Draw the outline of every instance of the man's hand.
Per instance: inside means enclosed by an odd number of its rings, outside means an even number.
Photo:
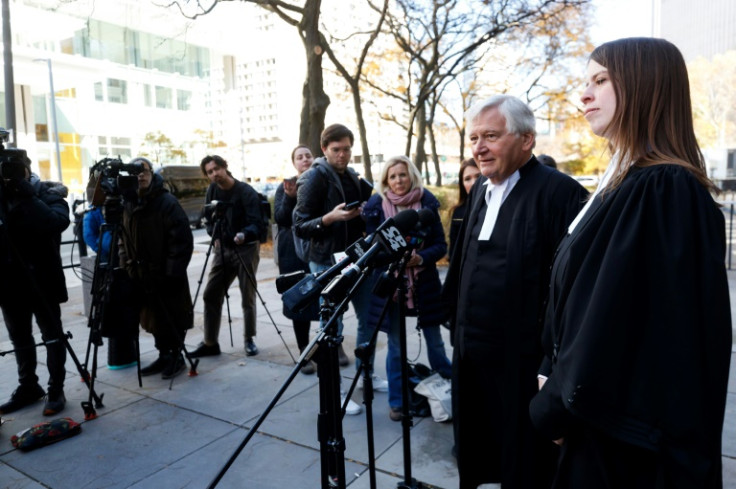
[[[235,244],[239,245],[244,243],[245,241],[245,237],[244,233],[240,232],[235,235],[234,240]]]
[[[324,226],[330,226],[332,223],[340,221],[347,221],[356,217],[360,215],[363,206],[362,205],[352,210],[344,210],[346,203],[340,203],[332,210],[328,213],[322,216],[322,222]]]

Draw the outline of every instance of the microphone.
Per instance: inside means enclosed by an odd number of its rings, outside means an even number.
[[[408,209],[400,212],[392,218],[386,219],[371,235],[364,239],[362,238],[350,245],[346,251],[348,258],[342,260],[319,275],[309,274],[288,290],[282,296],[282,301],[287,308],[293,311],[302,311],[311,301],[316,299],[322,291],[336,275],[352,263],[358,263],[365,255],[369,255],[361,263],[361,267],[387,243],[388,248],[391,249],[391,237],[394,241],[394,246],[405,246],[405,242],[402,237],[402,231],[405,232],[415,226],[419,218],[416,210]],[[378,243],[371,244],[378,236],[381,243],[377,248]]]
[[[403,236],[407,229],[415,227],[418,223],[419,216],[415,210],[407,209],[399,213],[392,219],[386,219],[373,235],[373,241],[377,241],[355,261],[351,264],[323,290],[322,295],[333,301],[337,298],[345,295],[354,285],[364,270],[372,267],[385,265],[386,258],[391,262],[402,252],[409,247]],[[380,252],[385,252],[386,256],[382,256]]]

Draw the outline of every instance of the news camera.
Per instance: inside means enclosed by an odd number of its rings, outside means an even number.
[[[92,171],[100,171],[100,186],[107,197],[117,197],[123,195],[128,191],[135,189],[138,185],[137,176],[144,171],[144,166],[140,163],[123,163],[120,158],[104,158],[98,162],[93,166]]]
[[[229,201],[222,201],[214,200],[204,206],[203,210],[205,221],[212,222],[219,219],[224,217],[226,212],[229,208],[233,207],[234,203]]]
[[[0,128],[0,177],[4,181],[19,180],[27,178],[26,171],[30,164],[30,161],[25,150],[14,148],[6,148],[5,145],[9,139],[9,132],[3,128]]]

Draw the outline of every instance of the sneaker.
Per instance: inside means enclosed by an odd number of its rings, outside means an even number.
[[[339,361],[341,367],[345,367],[349,365],[350,365],[350,360],[348,357],[347,353],[345,353],[345,349],[341,345],[337,347],[337,355],[338,363]]]
[[[207,345],[202,341],[195,350],[190,353],[190,357],[195,358],[210,356],[216,356],[221,354],[219,344]]]
[[[183,355],[180,353],[175,355],[171,355],[168,362],[164,368],[161,375],[162,379],[170,379],[180,374],[184,370],[185,366]]]
[[[376,392],[388,392],[388,382],[374,373],[371,377],[372,378],[373,390]],[[364,379],[362,375],[358,378],[357,387],[359,389],[363,389],[363,385]]]
[[[390,407],[389,416],[392,421],[400,421],[402,417],[401,407],[398,408]]]
[[[153,362],[145,367],[141,368],[140,372],[141,376],[148,376],[160,373],[162,372],[170,360],[169,355],[159,354],[158,358]]]
[[[34,403],[44,397],[45,393],[44,389],[37,383],[33,385],[19,385],[13,393],[8,401],[0,406],[0,414],[8,414]]]
[[[44,405],[43,414],[45,416],[52,416],[57,414],[63,410],[65,406],[66,400],[63,391],[53,391],[49,390],[49,392],[46,397],[46,401]]]
[[[314,361],[310,360],[310,361],[300,369],[301,373],[307,375],[311,375],[315,373],[316,371],[316,365]]]
[[[260,352],[254,342],[253,338],[248,338],[246,341],[245,347],[245,351],[247,356],[254,356],[256,355]]]
[[[356,403],[351,399],[349,399],[345,410],[345,414],[350,415],[359,415],[362,411],[362,407]],[[346,393],[341,391],[340,396],[340,402],[341,406],[345,404]]]

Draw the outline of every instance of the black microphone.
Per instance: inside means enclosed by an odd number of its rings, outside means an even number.
[[[406,231],[413,228],[417,225],[419,217],[417,211],[410,209],[405,209],[392,218],[386,219],[373,235],[375,243],[356,260],[351,264],[323,290],[322,295],[332,301],[345,295],[354,285],[364,270],[372,267],[385,265],[386,257],[391,261],[397,258],[402,252],[408,248],[408,244],[403,236]],[[386,256],[380,254],[384,251]]]
[[[370,245],[377,236],[398,234],[400,238],[402,230],[405,232],[415,226],[419,218],[417,211],[408,209],[400,212],[392,218],[387,219],[368,237],[359,239],[346,250],[347,258],[342,260],[317,276],[309,274],[288,290],[282,296],[282,301],[288,309],[297,312],[308,306],[311,301],[316,299],[322,291],[338,273],[354,262],[358,262],[363,256],[370,252],[371,254],[366,260],[377,253],[381,248],[375,249],[376,244]]]

